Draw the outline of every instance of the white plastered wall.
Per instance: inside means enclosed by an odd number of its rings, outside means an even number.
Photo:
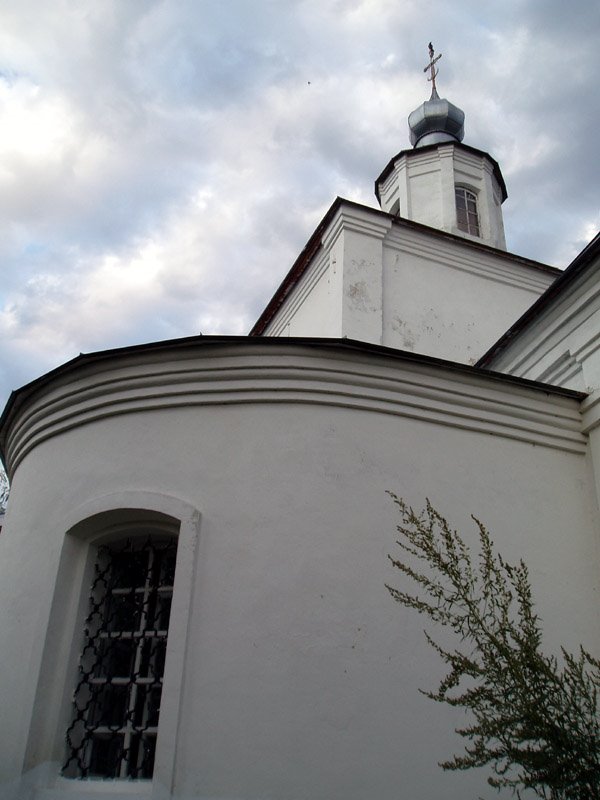
[[[344,337],[471,364],[475,362],[539,296],[555,278],[555,273],[534,266],[529,262],[485,248],[475,247],[425,229],[404,225],[379,212],[352,204],[343,204],[323,236],[322,247],[265,331],[266,336],[295,336]]]
[[[467,248],[460,243],[429,237],[425,232],[395,225],[386,240],[384,250],[384,270],[383,345],[464,363],[473,364],[493,343],[537,298],[555,277],[493,253]]]
[[[582,404],[582,428],[589,437],[589,450],[595,476],[598,497],[600,502],[600,289],[598,282],[600,260],[596,256],[579,276],[548,302],[543,310],[489,362],[488,367],[501,372],[585,392],[589,395]]]
[[[395,514],[384,490],[392,489],[417,506],[428,496],[454,523],[472,536],[471,511],[486,521],[507,560],[524,557],[529,564],[549,647],[600,644],[595,593],[598,587],[597,512],[577,401],[493,380],[360,353],[330,352],[282,343],[280,348],[237,347],[181,360],[143,358],[124,369],[102,365],[75,380],[79,399],[70,419],[59,420],[51,413],[68,387],[45,393],[48,429],[32,421],[10,448],[20,462],[14,475],[10,509],[0,543],[0,618],[3,727],[11,733],[2,751],[3,780],[20,768],[53,594],[65,532],[73,522],[73,509],[124,491],[181,498],[188,507],[202,509],[202,531],[195,559],[178,721],[173,796],[192,800],[279,797],[318,800],[397,800],[399,787],[411,800],[460,800],[486,792],[482,777],[474,773],[446,775],[435,764],[460,746],[452,731],[459,719],[449,710],[425,700],[416,689],[434,685],[441,667],[422,639],[422,620],[396,607],[385,591],[383,581],[398,582],[385,557],[395,546]],[[38,797],[68,797],[66,790],[51,786],[51,764]],[[115,380],[101,397],[96,388],[105,379]],[[100,399],[106,403],[98,419],[90,412]]]

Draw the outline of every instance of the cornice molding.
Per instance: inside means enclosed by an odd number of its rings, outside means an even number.
[[[449,153],[456,159],[459,154],[466,158],[470,157],[477,161],[482,160],[490,163],[497,183],[501,193],[501,203],[507,198],[506,186],[498,164],[489,154],[465,144],[449,142],[445,143],[428,145],[424,147],[403,150],[393,156],[375,182],[375,193],[379,202],[381,198],[381,188],[384,187],[391,173],[395,170],[402,159],[406,161],[417,161],[429,156],[436,157],[439,152],[443,157]]]
[[[388,215],[383,215],[370,209],[365,210],[347,205],[342,205],[328,229],[323,235],[322,244],[325,249],[330,249],[341,233],[347,230],[374,237],[382,240],[393,226],[392,218]]]
[[[597,392],[589,396],[581,403],[582,417],[582,431],[587,435],[600,425],[600,396]]]
[[[483,254],[461,246],[462,241],[439,241],[407,227],[395,226],[386,238],[385,245],[396,250],[417,256],[445,267],[449,267],[497,282],[529,291],[537,296],[547,288],[552,280],[552,276],[547,276],[518,263],[513,266],[503,258],[494,259],[494,254]]]
[[[310,350],[310,346],[274,347],[265,348],[234,346],[210,353],[188,353],[185,359],[161,357],[146,352],[113,365],[109,361],[72,372],[66,379],[44,386],[14,418],[7,436],[6,457],[11,474],[34,447],[67,431],[119,415],[148,413],[158,410],[248,404],[302,404],[337,407],[398,416],[580,454],[586,452],[586,437],[582,434],[578,400],[519,385],[503,383],[481,374],[459,373],[432,365],[368,354]]]

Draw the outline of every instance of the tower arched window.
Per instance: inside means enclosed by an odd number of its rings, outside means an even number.
[[[460,186],[456,186],[455,190],[457,221],[457,226],[459,230],[478,237],[480,236],[480,231],[477,206],[477,198],[476,194],[465,187]]]

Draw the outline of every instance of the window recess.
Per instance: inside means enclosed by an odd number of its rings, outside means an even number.
[[[457,226],[459,230],[478,237],[480,236],[480,231],[477,207],[477,198],[475,194],[464,187],[456,186],[455,190],[457,221]]]
[[[84,624],[84,640],[73,699],[73,717],[66,734],[67,754],[62,771],[63,776],[74,778],[109,778],[150,779],[153,773],[174,578],[177,538],[149,536],[145,538],[137,537],[99,546],[89,600],[89,611]]]

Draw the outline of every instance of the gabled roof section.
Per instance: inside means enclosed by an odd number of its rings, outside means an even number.
[[[274,317],[309,265],[313,257],[321,247],[323,235],[336,212],[346,201],[338,196],[334,201],[302,250],[273,296],[250,331],[248,336],[260,336]]]
[[[562,272],[551,266],[498,249],[477,241],[473,241],[427,225],[390,214],[379,209],[337,197],[321,221],[262,313],[250,331],[249,336],[261,336],[290,295],[322,245],[323,236],[338,210],[345,206],[366,212],[374,216],[391,220],[393,225],[404,226],[427,234],[438,239],[444,239],[450,243],[493,254],[499,257],[558,276]],[[427,148],[421,148],[421,152]]]
[[[502,203],[506,200],[508,196],[505,182],[498,164],[495,159],[486,152],[457,141],[458,142],[445,142],[441,144],[432,144],[417,148],[404,149],[392,157],[382,172],[375,181],[375,192],[378,202],[380,201],[379,185],[383,183],[393,170],[397,160],[404,156],[420,155],[425,152],[437,149],[441,146],[450,144],[454,147],[464,150],[472,154],[481,157],[485,157],[492,164],[494,176],[500,187],[502,194]]]
[[[511,345],[516,341],[520,334],[535,324],[543,312],[559,301],[564,293],[572,284],[589,270],[594,268],[596,259],[600,256],[600,232],[595,237],[557,278],[538,299],[503,335],[478,361],[476,367],[486,368]]]

